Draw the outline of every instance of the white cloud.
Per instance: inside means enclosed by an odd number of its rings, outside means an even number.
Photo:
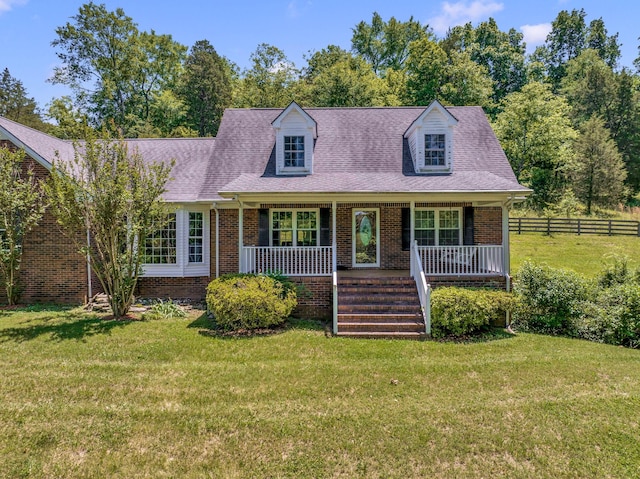
[[[309,0],[302,5],[299,4],[299,1],[293,0],[288,3],[287,8],[287,13],[290,18],[297,18],[301,16],[313,3]]]
[[[11,10],[13,6],[18,6],[26,4],[28,0],[0,0],[0,14],[4,12],[7,12]]]
[[[465,1],[460,1],[455,3],[445,2],[441,4],[441,14],[428,21],[429,25],[437,34],[443,34],[447,32],[449,28],[471,22],[476,22],[485,19],[495,13],[503,10],[504,4],[499,2],[484,0],[476,0],[471,2]]]
[[[527,46],[527,50],[532,51],[534,47],[543,44],[545,41],[547,36],[551,31],[552,27],[551,23],[541,23],[543,24],[531,25],[522,25],[520,28],[523,34],[523,39]]]

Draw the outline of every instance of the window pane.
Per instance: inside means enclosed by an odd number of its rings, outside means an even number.
[[[445,166],[445,134],[425,134],[425,164],[428,166]]]
[[[459,228],[459,211],[455,210],[451,210],[447,211],[439,211],[439,224],[440,228]]]
[[[284,167],[304,167],[304,153],[305,147],[304,140],[304,136],[284,136]]]
[[[147,237],[145,240],[145,247],[143,263],[148,264],[176,264],[176,216],[173,212],[169,217],[168,221],[165,226]]]
[[[199,212],[189,212],[189,236],[188,240],[189,248],[189,263],[203,263],[203,245],[204,241],[203,228],[203,213]]]

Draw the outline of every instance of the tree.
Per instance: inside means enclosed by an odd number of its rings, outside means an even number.
[[[307,103],[312,106],[335,107],[374,106],[386,104],[388,87],[386,82],[375,75],[370,66],[362,57],[356,56],[331,44],[327,48],[313,54],[308,61],[308,66],[304,73],[303,78],[309,85]]]
[[[25,153],[21,150],[11,152],[8,148],[0,148],[0,268],[7,298],[9,305],[15,304],[19,296],[19,273],[25,236],[38,224],[44,213],[45,208],[39,182],[31,169],[25,167]]]
[[[451,29],[441,43],[442,48],[451,56],[452,52],[464,52],[468,54],[471,60],[485,68],[493,83],[492,100],[497,103],[508,94],[519,90],[526,84],[525,47],[523,40],[523,35],[512,28],[507,32],[502,32],[494,19],[490,17],[488,21],[480,23],[475,29],[470,22],[463,26],[457,26]]]
[[[48,118],[54,120],[54,124],[49,128],[49,133],[59,138],[68,140],[81,139],[85,133],[88,127],[88,118],[74,106],[73,101],[69,96],[64,96],[53,100],[49,106],[47,113]]]
[[[285,107],[296,98],[296,93],[298,74],[294,64],[287,58],[283,51],[274,46],[263,43],[258,46],[251,56],[252,67],[244,72],[242,79],[237,84],[237,90],[234,96],[234,104],[238,107]]]
[[[427,38],[424,38],[414,42],[410,46],[410,53],[407,62],[407,90],[408,102],[415,105],[429,105],[433,100],[438,98],[439,89],[442,84],[445,77],[447,64],[448,61],[446,52],[442,49],[438,43]]]
[[[88,256],[90,264],[109,300],[114,316],[120,317],[126,314],[133,300],[133,295],[142,267],[145,239],[159,229],[163,224],[161,220],[165,211],[161,198],[172,167],[163,163],[147,164],[137,152],[129,152],[126,144],[122,139],[112,140],[104,135],[99,139],[89,131],[86,142],[74,144],[75,154],[72,162],[56,161],[54,165],[55,170],[45,188],[54,214],[66,235],[71,239],[82,253]],[[89,233],[92,247],[87,247],[84,231]]]
[[[543,209],[558,198],[566,180],[566,169],[572,157],[572,143],[576,135],[569,119],[570,108],[565,99],[552,93],[550,85],[535,82],[528,84],[519,92],[510,93],[502,102],[502,112],[497,115],[493,127],[519,181],[533,189],[530,201],[534,208]]]
[[[201,40],[196,42],[186,60],[179,90],[179,95],[186,107],[186,125],[198,132],[198,136],[215,136],[219,127],[224,109],[231,104],[231,80],[229,70],[212,45],[206,40]]]
[[[147,121],[157,95],[166,88],[172,87],[181,69],[181,63],[186,53],[187,48],[172,40],[171,35],[158,35],[154,32],[140,32],[131,17],[126,16],[123,10],[108,11],[105,6],[90,2],[81,6],[77,15],[71,17],[74,21],[56,29],[57,38],[51,44],[58,49],[57,54],[63,65],[55,68],[51,83],[68,85],[73,91],[75,104],[87,112],[93,125],[98,127],[112,122],[125,131],[138,120]]]
[[[405,63],[408,58],[410,44],[415,41],[433,37],[428,27],[410,17],[408,21],[404,22],[399,21],[392,17],[386,23],[378,13],[374,11],[370,25],[362,20],[353,30],[352,41],[352,51],[363,57],[372,67],[375,75],[384,75],[387,69],[400,70],[404,69]]]
[[[36,103],[34,99],[27,96],[27,93],[21,81],[11,76],[9,71],[6,67],[0,76],[0,116],[4,117],[23,124],[44,131],[47,127],[42,120]]]
[[[585,122],[575,143],[575,161],[571,170],[570,176],[572,188],[578,197],[586,206],[586,213],[591,214],[592,206],[610,207],[614,206],[624,199],[627,193],[625,185],[626,171],[622,158],[614,142],[610,137],[602,119],[594,115]]]
[[[453,51],[449,55],[449,61],[446,67],[442,85],[438,89],[440,93],[439,97],[446,103],[453,105],[463,106],[468,105],[478,105],[490,109],[493,104],[491,97],[493,93],[493,83],[491,79],[488,75],[485,67],[474,62],[468,53]]]

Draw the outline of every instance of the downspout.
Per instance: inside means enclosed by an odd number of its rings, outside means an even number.
[[[217,203],[213,203],[212,209],[215,211],[216,218],[215,223],[215,252],[216,256],[215,263],[215,278],[219,278],[219,256],[220,258],[219,249],[219,211]]]
[[[238,201],[238,217],[239,233],[238,244],[239,248],[238,253],[239,254],[238,259],[238,266],[239,272],[243,272],[243,229],[243,205],[236,195],[235,199]]]

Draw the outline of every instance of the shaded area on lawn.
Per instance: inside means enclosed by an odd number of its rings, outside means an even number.
[[[67,340],[78,340],[82,341],[91,336],[109,334],[113,329],[127,326],[132,321],[112,320],[106,320],[94,315],[83,317],[70,311],[62,314],[39,316],[31,320],[26,320],[24,325],[34,321],[34,324],[21,327],[9,328],[0,330],[0,342],[14,341],[18,343],[35,339],[44,336],[48,336],[50,341],[60,342]]]
[[[187,327],[197,329],[201,335],[206,336],[224,339],[231,339],[259,337],[283,333],[290,330],[325,331],[325,336],[331,336],[331,329],[328,323],[317,320],[290,318],[282,326],[274,328],[263,328],[254,330],[226,331],[218,328],[214,319],[209,318],[207,313],[205,312],[190,323]]]

